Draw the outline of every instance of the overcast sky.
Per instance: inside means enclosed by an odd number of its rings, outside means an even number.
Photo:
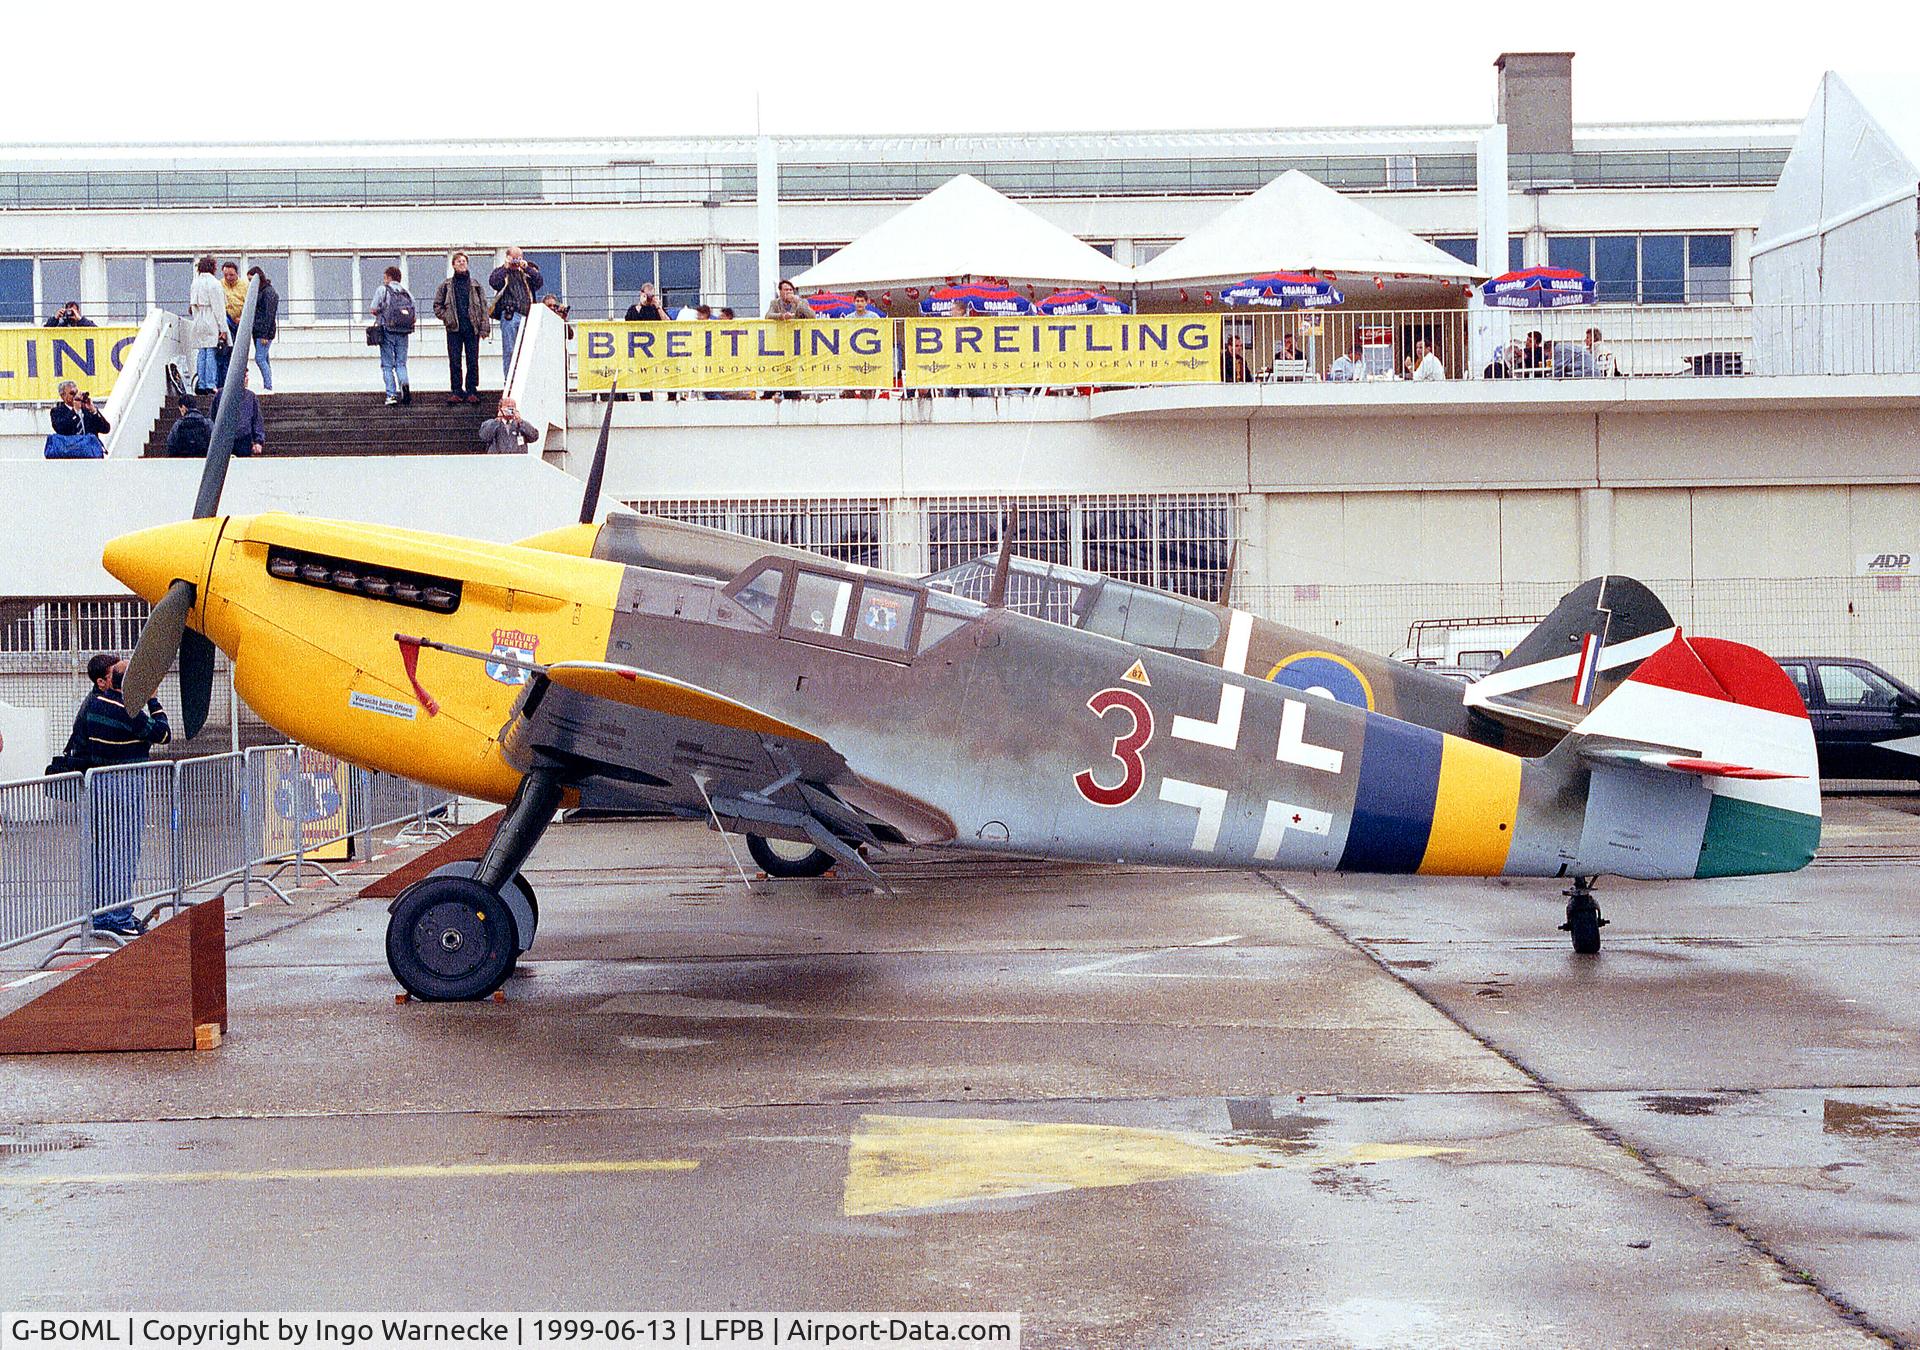
[[[1801,117],[1824,68],[1920,68],[1918,6],[1876,1],[1837,6],[1630,0],[1533,0],[1495,5],[1368,0],[1074,4],[1034,0],[862,3],[643,3],[612,6],[425,0],[272,0],[158,9],[148,0],[97,0],[56,25],[56,9],[37,7],[46,31],[15,24],[23,73],[0,94],[0,141],[303,140],[752,132],[757,94],[765,128],[777,132],[1014,131],[1474,123],[1491,119],[1494,57],[1504,50],[1573,50],[1577,121]],[[394,55],[409,63],[418,83],[403,96],[390,91]],[[184,37],[195,26],[206,35],[194,51]]]

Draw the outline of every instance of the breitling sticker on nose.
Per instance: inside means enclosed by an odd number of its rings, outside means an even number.
[[[417,710],[412,704],[355,691],[349,694],[348,703],[351,708],[405,720],[416,720]]]

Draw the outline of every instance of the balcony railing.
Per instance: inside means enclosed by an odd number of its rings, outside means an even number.
[[[475,205],[711,204],[752,201],[757,190],[754,164],[633,164],[585,165],[427,165],[209,169],[15,170],[0,172],[0,210]],[[787,163],[780,167],[781,197],[790,201],[918,198],[958,173],[971,173],[1011,196],[1032,198],[1241,195],[1255,190],[1288,170],[1299,170],[1336,189],[1359,191],[1468,190],[1477,184],[1475,156],[1465,153],[1293,156],[1212,156],[984,161]],[[1513,155],[1509,161],[1509,180],[1517,187],[1564,183],[1584,187],[1772,186],[1789,151],[1784,148],[1577,152],[1571,155]]]

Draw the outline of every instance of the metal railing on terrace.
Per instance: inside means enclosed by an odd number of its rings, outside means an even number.
[[[0,170],[0,210],[474,205],[717,204],[752,201],[756,193],[756,166],[741,164],[422,165],[206,169]],[[970,173],[1011,196],[1032,198],[1238,195],[1251,192],[1289,170],[1299,170],[1336,189],[1363,191],[1466,190],[1477,184],[1475,156],[1463,153],[975,161],[786,163],[780,166],[780,196],[789,201],[916,199],[959,173]],[[1513,155],[1509,161],[1509,181],[1517,187],[1562,184],[1584,187],[1660,187],[1772,186],[1789,151],[1783,148],[1576,152],[1570,155]]]
[[[1220,383],[1330,384],[1435,379],[1424,358],[1430,349],[1443,381],[1570,381],[1609,378],[1887,375],[1920,374],[1920,303],[1848,305],[1598,305],[1531,311],[1448,309],[1330,309],[1310,311],[1215,311],[1198,315],[1144,313],[1137,321],[1162,327],[1197,319],[1220,326],[1220,350],[1197,363],[1179,387]],[[1088,393],[1155,382],[1128,379],[1104,359],[1068,354],[1044,362],[1041,375],[1014,388],[959,363],[919,369],[909,360],[894,389],[795,388],[777,382],[786,368],[777,357],[759,371],[751,357],[728,373],[728,383],[678,392],[677,398],[741,398],[785,388],[790,396],[814,398]],[[1050,328],[1072,328],[1084,320],[1044,317],[978,320],[973,350],[994,350],[996,338],[1008,338],[1004,351],[1058,350]],[[622,392],[674,388],[631,373],[621,377]],[[906,352],[914,320],[892,319],[895,350]],[[1005,333],[994,325],[1039,331]],[[936,379],[926,369],[950,371]]]

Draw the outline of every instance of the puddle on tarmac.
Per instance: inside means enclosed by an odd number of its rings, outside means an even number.
[[[1227,1103],[1233,1137],[1222,1141],[1229,1145],[1267,1148],[1283,1154],[1295,1154],[1308,1151],[1315,1146],[1312,1136],[1318,1129],[1332,1123],[1326,1118],[1303,1114],[1275,1114],[1271,1099],[1229,1099]]]
[[[1672,1095],[1660,1094],[1640,1097],[1640,1103],[1643,1109],[1660,1114],[1678,1116],[1710,1116],[1725,1099],[1714,1096]]]
[[[1920,1139],[1920,1106],[1899,1103],[1873,1104],[1826,1099],[1823,1108],[1823,1133],[1844,1135],[1857,1138]]]

